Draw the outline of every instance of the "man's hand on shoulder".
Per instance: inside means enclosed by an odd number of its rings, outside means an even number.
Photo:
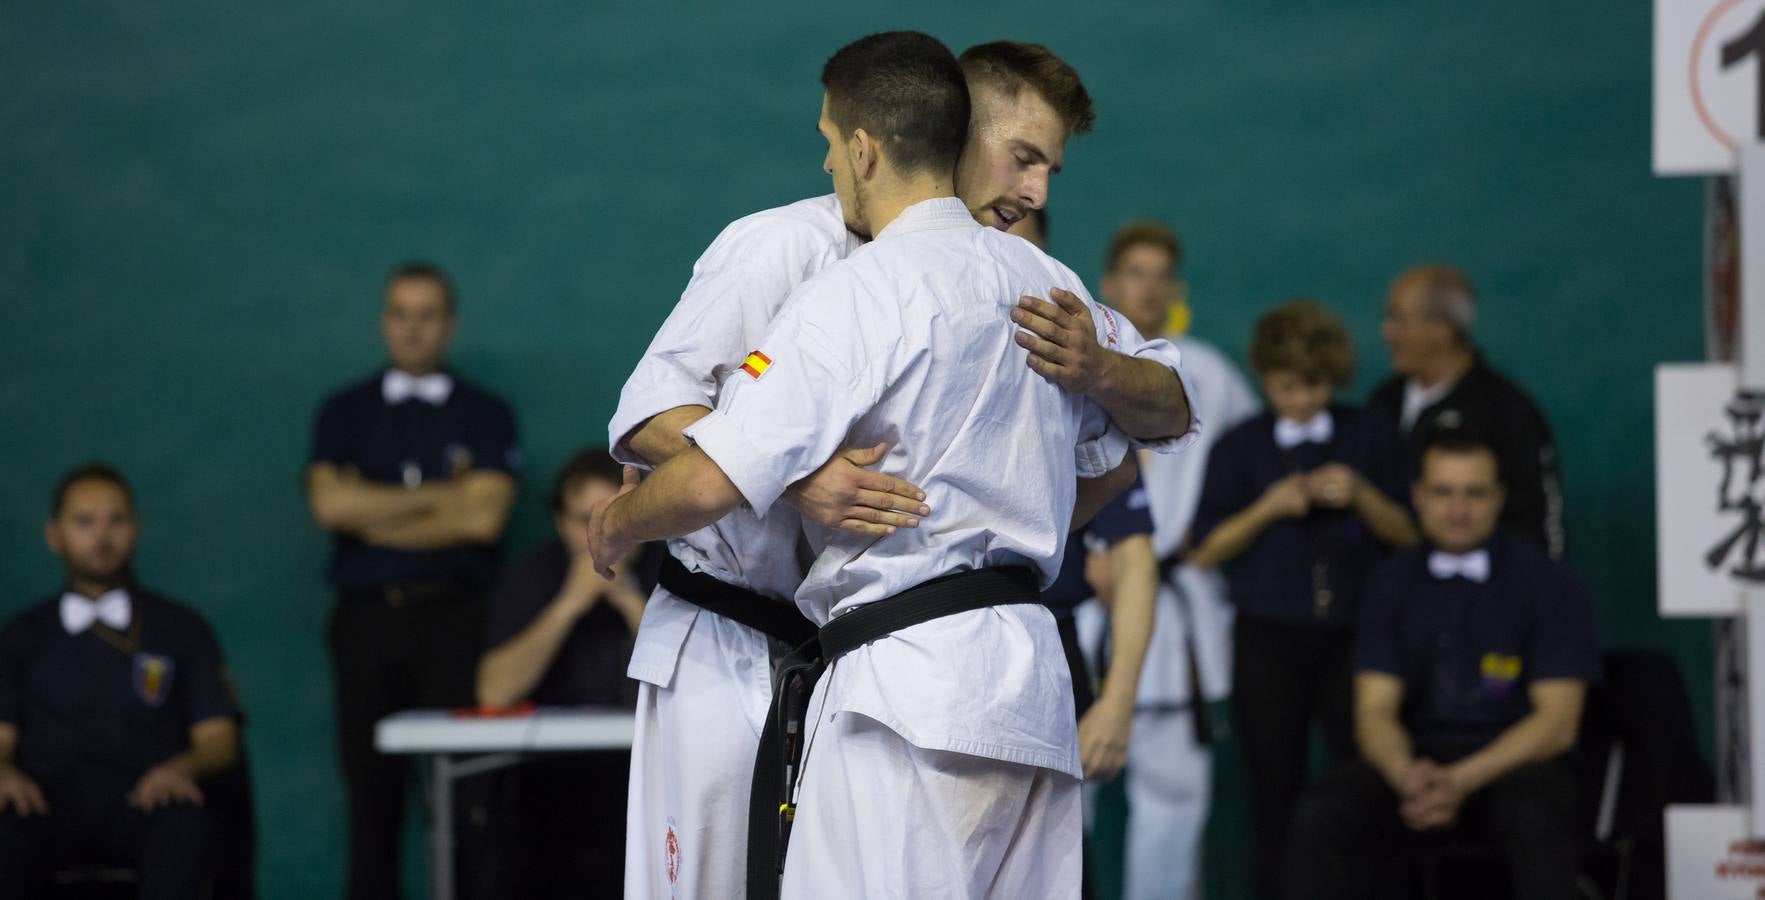
[[[1118,360],[1119,354],[1099,343],[1091,310],[1076,294],[1054,287],[1049,294],[1054,302],[1026,296],[1021,298],[1010,318],[1023,329],[1016,336],[1017,343],[1029,351],[1028,365],[1040,375],[1070,393],[1086,395],[1107,377],[1110,369]]]
[[[926,494],[915,485],[902,479],[872,471],[868,467],[878,463],[887,455],[888,444],[879,444],[873,447],[847,449],[837,454],[814,473],[786,488],[783,499],[806,519],[827,527],[880,536],[893,533],[896,529],[918,527],[918,517],[929,515],[931,509],[923,502]]]

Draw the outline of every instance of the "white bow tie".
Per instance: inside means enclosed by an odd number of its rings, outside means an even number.
[[[1430,572],[1435,578],[1445,580],[1456,576],[1478,583],[1486,582],[1490,575],[1490,559],[1487,550],[1479,550],[1461,555],[1457,555],[1436,551],[1430,554],[1428,564]]]
[[[61,599],[60,612],[62,623],[69,634],[76,635],[88,630],[96,621],[101,621],[113,630],[122,631],[127,629],[131,620],[131,604],[128,592],[124,589],[116,589],[107,592],[96,600],[72,592],[64,593]]]
[[[384,375],[382,385],[383,398],[388,405],[396,405],[414,397],[433,406],[443,405],[449,398],[454,385],[451,377],[444,373],[433,373],[421,376],[415,376],[397,369],[390,369]]]
[[[1290,449],[1306,443],[1328,444],[1333,438],[1333,418],[1327,410],[1317,414],[1307,422],[1299,423],[1282,418],[1276,418],[1274,435],[1277,445],[1282,449]]]

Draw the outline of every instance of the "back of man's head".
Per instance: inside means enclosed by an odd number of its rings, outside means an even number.
[[[1390,293],[1395,296],[1401,293],[1418,297],[1422,314],[1428,320],[1446,325],[1461,343],[1469,343],[1475,316],[1476,299],[1474,290],[1468,278],[1462,270],[1448,265],[1430,264],[1411,267],[1400,273],[1393,281]]]
[[[886,159],[901,173],[952,171],[965,141],[971,111],[962,69],[948,48],[931,36],[909,30],[871,34],[840,49],[826,62],[820,79],[826,92],[828,118],[846,135],[861,129],[881,144]]]
[[[1042,44],[1008,41],[997,41],[971,47],[961,55],[960,62],[971,90],[989,89],[999,91],[1007,98],[1014,98],[1026,89],[1034,92],[1059,115],[1069,135],[1085,134],[1092,130],[1096,117],[1093,102],[1075,69]]]

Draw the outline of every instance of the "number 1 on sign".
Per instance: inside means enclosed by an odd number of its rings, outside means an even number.
[[[1756,82],[1755,89],[1756,117],[1756,130],[1759,137],[1765,140],[1765,11],[1745,32],[1722,45],[1720,57],[1721,67],[1726,70],[1750,56],[1758,57],[1755,67]]]

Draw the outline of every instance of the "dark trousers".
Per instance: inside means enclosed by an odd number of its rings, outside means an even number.
[[[1351,671],[1352,636],[1348,632],[1328,631],[1259,620],[1240,615],[1234,626],[1234,676],[1231,703],[1246,775],[1252,836],[1251,857],[1257,896],[1266,900],[1280,897],[1281,868],[1292,811],[1306,785],[1311,734],[1314,722],[1322,727],[1326,751],[1333,764],[1355,758],[1352,731]]]
[[[51,812],[45,816],[22,817],[11,811],[0,813],[0,900],[22,900],[33,895],[59,870],[87,866],[132,868],[140,875],[140,900],[190,900],[201,896],[211,872],[210,842],[213,830],[209,814],[201,807],[178,803],[145,813],[126,806],[125,797],[134,784],[125,778],[93,777],[59,783],[40,783]]]
[[[1569,900],[1578,896],[1574,827],[1575,779],[1568,767],[1559,761],[1520,767],[1465,800],[1454,828],[1422,834],[1408,829],[1399,818],[1399,798],[1381,775],[1362,761],[1332,770],[1307,793],[1295,813],[1286,876],[1290,898],[1310,900],[1397,900],[1421,895],[1414,887],[1414,864],[1427,849],[1462,839],[1494,841],[1508,861],[1516,900]]]
[[[404,757],[380,754],[373,746],[377,721],[389,714],[412,708],[446,708],[473,705],[475,670],[483,635],[483,602],[477,593],[455,585],[421,585],[408,590],[391,588],[341,595],[329,623],[328,637],[334,674],[340,761],[346,788],[348,812],[348,897],[352,900],[397,900],[400,896],[400,841],[409,771]],[[437,810],[434,815],[452,815],[452,810]]]

